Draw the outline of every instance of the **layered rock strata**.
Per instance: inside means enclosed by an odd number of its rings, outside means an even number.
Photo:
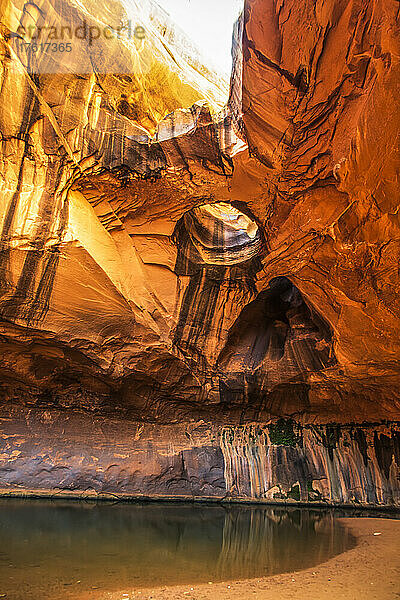
[[[358,506],[400,506],[399,468],[400,464],[400,429],[399,425],[385,426],[301,426],[283,419],[269,425],[225,426],[203,422],[169,425],[156,425],[125,422],[118,416],[86,415],[47,409],[26,411],[15,408],[1,410],[0,482],[2,494],[30,494],[48,496],[137,498],[143,496],[164,498],[238,500],[252,500],[282,503],[301,501],[316,504],[346,504]]]

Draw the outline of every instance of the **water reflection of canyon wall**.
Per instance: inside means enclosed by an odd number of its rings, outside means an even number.
[[[62,589],[64,598],[73,598],[75,581],[79,581],[79,590],[90,590],[93,585],[101,592],[120,590],[133,585],[137,588],[154,585],[154,579],[161,585],[189,582],[215,581],[233,578],[238,579],[282,572],[315,565],[351,547],[354,541],[349,533],[328,512],[293,509],[251,508],[154,504],[140,505],[114,505],[53,502],[26,502],[20,501],[0,501],[0,539],[1,545],[0,580],[7,585],[21,584],[11,597],[18,599],[27,597],[58,598],[58,590]],[[23,582],[18,582],[19,573],[23,573]]]
[[[249,577],[257,577],[262,573],[272,575],[281,572],[305,568],[305,561],[308,566],[320,563],[350,547],[354,541],[349,533],[343,528],[339,526],[331,513],[306,511],[298,509],[287,510],[277,509],[257,509],[249,511],[231,510],[226,513],[224,523],[222,547],[218,563],[218,572],[221,578],[234,578],[240,573]]]

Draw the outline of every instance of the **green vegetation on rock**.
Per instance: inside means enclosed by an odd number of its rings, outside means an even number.
[[[270,440],[273,445],[291,446],[293,447],[300,443],[301,435],[295,433],[294,428],[294,421],[290,419],[287,420],[282,418],[275,423],[269,425],[269,434]]]

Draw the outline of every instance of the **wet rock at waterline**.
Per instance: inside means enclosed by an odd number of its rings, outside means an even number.
[[[125,498],[140,496],[172,498],[189,498],[272,501],[391,506],[400,506],[399,468],[400,464],[400,426],[325,426],[309,425],[301,427],[292,421],[281,419],[269,425],[214,425],[203,421],[170,425],[136,423],[124,420],[118,415],[106,417],[99,412],[90,414],[77,414],[72,411],[32,408],[28,410],[15,408],[1,411],[0,420],[0,492],[7,494],[20,493],[27,489],[41,495]]]
[[[398,263],[399,247],[398,199],[399,65],[398,11],[395,3],[327,0],[280,4],[274,0],[248,0],[234,33],[234,66],[231,84],[207,67],[188,39],[152,1],[132,4],[136,22],[148,32],[144,38],[82,40],[78,62],[75,50],[61,59],[29,52],[17,34],[49,15],[53,26],[96,25],[113,13],[112,28],[128,20],[124,3],[102,1],[102,11],[94,1],[34,4],[9,0],[1,20],[0,131],[2,137],[0,175],[0,393],[3,418],[1,487],[11,489],[70,489],[170,495],[223,496],[392,504],[398,502],[399,461],[396,423],[400,418]],[[275,444],[266,432],[282,420],[295,423],[295,444]],[[117,444],[125,446],[121,456],[142,455],[141,466],[122,466]],[[188,428],[201,429],[205,441],[194,445]],[[84,445],[77,425],[80,420],[89,430]],[[162,427],[159,444],[152,441],[152,427]],[[45,437],[37,438],[43,424],[49,427]]]

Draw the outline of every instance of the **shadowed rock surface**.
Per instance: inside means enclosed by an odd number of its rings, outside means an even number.
[[[194,46],[153,1],[133,3],[102,2],[28,3],[12,0],[2,4],[0,95],[0,382],[2,443],[0,487],[9,490],[93,490],[112,493],[247,497],[374,504],[399,504],[400,465],[397,423],[400,419],[398,152],[399,124],[399,2],[322,0],[248,0],[234,31],[232,76],[228,103],[228,82],[206,67]],[[27,27],[110,23],[113,28],[124,27],[132,15],[145,32],[144,39],[101,38],[62,55],[32,51]],[[295,444],[265,433],[275,422],[296,430]],[[190,428],[202,429],[201,442],[192,442]]]

